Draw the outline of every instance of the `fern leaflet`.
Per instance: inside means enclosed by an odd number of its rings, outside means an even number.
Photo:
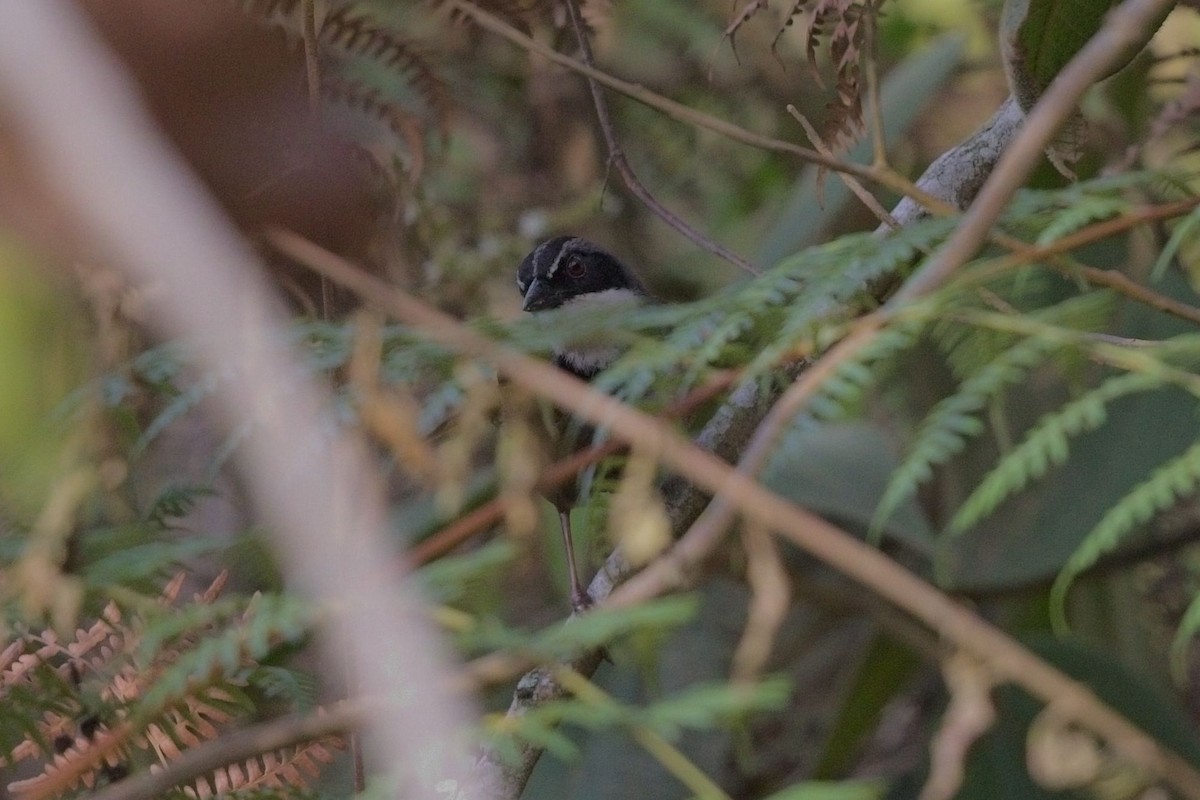
[[[1139,392],[1150,391],[1163,385],[1164,381],[1156,376],[1141,374],[1122,374],[1106,381],[1098,387],[1041,418],[1018,446],[994,467],[961,506],[948,526],[948,531],[955,536],[963,532],[994,511],[1003,500],[1027,486],[1032,480],[1042,477],[1051,467],[1060,465],[1068,459],[1070,439],[1100,427],[1107,418],[1107,405],[1118,398]]]
[[[899,506],[916,492],[919,485],[931,477],[933,467],[946,463],[964,448],[966,441],[985,430],[979,414],[991,399],[1006,387],[1015,384],[1060,347],[1059,343],[1031,337],[1018,343],[967,378],[956,393],[942,400],[923,422],[907,455],[895,471],[885,491],[871,524],[871,537],[878,541],[884,525]]]
[[[1200,442],[1196,442],[1183,453],[1158,467],[1149,478],[1132,489],[1110,509],[1074,552],[1052,586],[1050,596],[1052,621],[1057,629],[1064,632],[1068,629],[1065,614],[1066,594],[1074,580],[1107,553],[1113,551],[1128,534],[1160,512],[1174,505],[1178,499],[1195,491],[1200,481]]]

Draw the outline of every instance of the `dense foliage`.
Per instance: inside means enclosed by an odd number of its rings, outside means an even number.
[[[660,221],[612,169],[586,80],[542,52],[580,53],[566,2],[238,0],[167,12],[142,3],[82,3],[137,79],[161,126],[259,251],[292,316],[274,336],[297,351],[309,375],[333,387],[321,426],[363,435],[387,488],[397,578],[411,568],[483,707],[471,735],[489,763],[525,763],[534,771],[503,786],[509,797],[999,798],[1197,796],[1187,765],[1200,770],[1200,550],[1200,352],[1198,140],[1200,17],[1183,3],[1139,47],[1117,54],[1020,190],[995,211],[985,244],[926,291],[896,299],[963,228],[962,211],[926,197],[927,213],[895,221],[887,213],[925,169],[1013,95],[1026,113],[1105,22],[1110,3],[737,2],[579,1],[600,69],[632,84],[607,94],[619,148],[655,200],[756,267],[753,275]],[[132,285],[115,265],[53,248],[29,209],[63,225],[20,183],[0,194],[0,759],[11,797],[80,797],[277,718],[312,723],[354,690],[312,644],[344,612],[303,598],[264,534],[236,460],[257,427],[253,412],[231,430],[214,423],[209,405],[231,382],[252,380],[233,362],[214,370],[196,358],[197,341],[161,341],[152,334],[156,286]],[[654,599],[595,607],[571,620],[553,510],[538,493],[544,475],[588,472],[575,528],[589,573],[651,564],[690,531],[702,507],[657,445],[599,427],[590,464],[552,464],[544,434],[550,393],[392,311],[385,291],[365,298],[320,276],[278,243],[280,226],[299,232],[511,352],[540,357],[579,339],[619,345],[624,353],[593,385],[733,462],[756,453],[750,477],[921,577],[1093,692],[1085,707],[1045,705],[1038,685],[944,618],[888,593],[892,573],[855,581],[832,559],[739,506],[726,536]],[[359,775],[351,722],[245,753],[179,781],[178,796],[392,796],[388,774]],[[664,304],[520,316],[515,265],[539,239],[565,232],[589,235],[635,266]],[[1093,726],[1097,697],[1184,764],[1159,760]],[[797,379],[806,389],[762,453],[715,422],[754,432]],[[428,796],[474,796],[450,779],[428,785]],[[1053,35],[1056,12],[1077,20],[1069,36]],[[0,156],[20,149],[0,128]]]

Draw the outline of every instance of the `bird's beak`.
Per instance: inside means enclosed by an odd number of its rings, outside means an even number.
[[[526,290],[523,300],[522,311],[531,312],[550,308],[553,293],[547,285],[539,279],[535,278]]]

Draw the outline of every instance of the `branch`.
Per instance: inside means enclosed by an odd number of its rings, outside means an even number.
[[[291,233],[275,232],[270,236],[279,249],[360,295],[364,301],[418,330],[427,338],[469,356],[488,360],[503,376],[549,400],[594,425],[607,427],[616,437],[657,454],[663,464],[710,492],[720,492],[737,512],[777,533],[924,623],[951,645],[966,651],[986,663],[999,680],[1015,683],[1065,716],[1106,739],[1118,754],[1170,783],[1184,797],[1200,800],[1200,771],[1097,698],[1094,693],[887,556],[807,510],[785,500],[648,415],[626,405],[552,365],[496,344],[449,316],[370,275],[341,258]],[[622,586],[609,597],[606,606],[621,607],[632,602]],[[517,695],[526,693],[521,682]]]
[[[658,201],[641,182],[628,162],[616,137],[607,104],[599,85],[594,77],[587,75],[586,79],[593,99],[599,125],[608,149],[610,162],[617,170],[630,192],[640,199],[654,214],[695,244],[711,254],[719,257],[748,273],[754,275],[762,274],[761,270],[696,229]],[[566,0],[566,5],[580,48],[584,64],[594,68],[594,59],[589,40],[575,0]]]
[[[1101,28],[1059,73],[1027,116],[1019,132],[999,160],[952,236],[931,260],[901,288],[888,304],[893,307],[931,292],[976,252],[987,236],[994,222],[1040,158],[1058,130],[1071,116],[1084,92],[1098,80],[1105,76],[1123,55],[1147,40],[1150,32],[1176,0],[1126,0],[1110,12]]]
[[[913,197],[922,205],[933,207],[942,205],[941,201],[930,196],[902,176],[889,169],[872,167],[825,156],[815,150],[752,132],[730,122],[694,109],[636,84],[622,80],[569,57],[530,37],[467,0],[445,0],[446,4],[471,19],[482,28],[507,40],[521,48],[539,55],[554,63],[581,74],[598,83],[682,122],[711,131],[732,140],[767,151],[788,154],[840,173],[848,174],[887,188],[903,196]]]
[[[992,171],[1008,144],[1016,134],[1024,117],[1017,100],[1010,96],[981,128],[969,138],[935,160],[916,183],[922,190],[961,211],[969,206]],[[906,196],[896,206],[891,214],[902,226],[928,216],[928,207]]]
[[[510,501],[506,497],[496,496],[486,503],[459,517],[422,540],[407,551],[406,559],[412,566],[420,566],[442,555],[474,535],[501,521]],[[624,449],[623,443],[611,440],[597,445],[584,448],[546,468],[538,480],[536,488],[543,492],[556,488],[575,478],[586,467]],[[740,370],[725,370],[669,406],[661,415],[665,418],[686,417],[698,407],[712,400],[738,378]],[[592,594],[593,601],[599,598]]]
[[[251,419],[257,433],[240,444],[241,466],[290,585],[312,597],[314,604],[341,612],[318,638],[328,665],[336,671],[351,660],[363,693],[383,698],[395,696],[397,671],[421,691],[404,691],[404,712],[371,717],[367,743],[381,768],[416,762],[438,775],[453,777],[467,758],[459,732],[473,715],[438,679],[450,669],[447,651],[432,629],[410,581],[392,581],[377,568],[389,558],[381,482],[359,445],[335,434],[328,424],[325,396],[278,334],[284,323],[263,279],[261,268],[215,204],[160,135],[119,64],[96,37],[76,4],[55,0],[7,3],[0,31],[0,90],[5,118],[19,139],[19,157],[66,217],[65,224],[94,250],[126,269],[134,282],[154,285],[154,323],[161,334],[194,341],[198,370],[215,373],[237,369],[237,379],[218,383],[214,408],[232,428]]]
[[[744,386],[710,421],[697,443],[729,462],[743,454],[739,470],[749,477],[758,473],[782,431],[824,379],[871,336],[882,320],[868,318],[857,327],[853,336],[802,376],[764,420],[763,415],[775,397],[763,397],[751,386]],[[703,490],[677,477],[668,480],[665,493],[674,531],[695,523],[666,555],[617,592],[610,602],[628,605],[686,582],[689,573],[718,544],[737,507],[718,499],[696,520],[708,499]],[[1023,116],[1014,102],[1006,102],[982,130],[934,162],[916,185],[926,192],[908,192],[938,214],[969,205],[1016,133]],[[761,141],[759,137],[698,114],[632,86],[563,59],[562,64],[678,118],[712,129],[742,142],[793,153],[836,170],[836,159],[813,159],[811,154]],[[541,669],[525,677],[525,689],[517,692],[508,713],[517,715],[539,704],[538,697],[560,696],[552,674]],[[601,602],[631,570],[618,549],[610,556],[588,590],[595,601]],[[541,751],[534,748],[525,748],[518,767],[505,766],[508,786],[496,796],[514,797],[519,794]],[[481,12],[473,15],[481,25],[525,47],[537,46]],[[892,214],[903,224],[922,216],[921,205],[906,197]],[[1141,287],[1123,287],[1127,294],[1189,319],[1191,309],[1162,306],[1157,297],[1137,296]],[[840,173],[875,180],[891,172],[882,167],[868,171],[850,165]],[[1029,258],[1034,248],[1020,241],[1001,242],[1018,254],[1012,258]],[[1098,283],[1105,277],[1089,272],[1084,276]],[[868,287],[875,292],[886,291],[886,286]],[[469,4],[458,3],[466,11]]]

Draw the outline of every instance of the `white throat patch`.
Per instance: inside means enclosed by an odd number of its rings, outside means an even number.
[[[587,373],[597,372],[606,369],[620,356],[624,348],[610,343],[592,346],[574,346],[555,350],[554,355],[565,364],[576,371]],[[642,299],[642,295],[627,288],[617,288],[581,295],[564,302],[561,308],[588,311],[593,311],[609,306],[635,303]]]
[[[582,310],[589,310],[615,304],[628,303],[632,304],[640,300],[642,295],[627,288],[616,288],[583,294],[570,299],[563,303],[561,307]]]

